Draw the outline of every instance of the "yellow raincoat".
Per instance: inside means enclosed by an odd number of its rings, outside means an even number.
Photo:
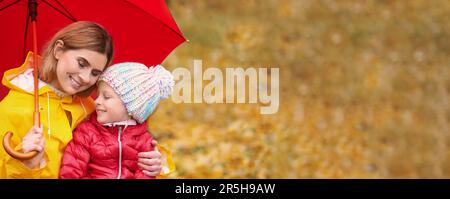
[[[94,110],[94,106],[92,98],[82,98],[74,96],[68,96],[61,98],[53,92],[49,85],[43,85],[39,90],[39,109],[41,121],[46,142],[44,158],[46,162],[42,168],[30,169],[23,164],[22,162],[11,157],[0,146],[0,178],[58,178],[60,164],[65,147],[72,138],[72,130]],[[22,139],[33,125],[34,99],[33,91],[29,92],[11,82],[11,80],[22,74],[32,66],[32,53],[29,53],[23,65],[17,68],[6,71],[2,80],[2,84],[10,89],[9,93],[0,103],[0,132],[1,138],[8,131],[12,131],[14,134],[11,140],[12,146],[16,146],[19,150]],[[70,125],[65,111],[69,112],[72,117],[72,124]]]
[[[61,98],[46,84],[41,82],[39,86],[39,108],[41,123],[43,126],[43,133],[45,137],[45,147],[44,158],[45,162],[39,168],[31,169],[25,166],[22,162],[11,157],[7,154],[2,145],[0,148],[0,178],[58,178],[61,161],[66,146],[72,138],[72,132],[78,124],[84,120],[91,113],[95,110],[92,97],[85,98],[81,98],[77,96],[68,96]],[[33,91],[28,91],[12,83],[13,79],[31,68],[32,64],[32,53],[29,52],[25,61],[19,68],[12,69],[5,72],[2,80],[2,84],[10,89],[9,93],[0,103],[0,135],[2,139],[4,134],[9,131],[14,133],[11,140],[11,144],[17,150],[21,150],[20,145],[22,139],[33,125],[34,99]],[[164,163],[163,174],[159,178],[163,177],[170,173],[175,169],[171,157],[170,151],[160,146],[157,147],[163,155]],[[70,113],[72,117],[72,124],[70,125],[66,112]]]

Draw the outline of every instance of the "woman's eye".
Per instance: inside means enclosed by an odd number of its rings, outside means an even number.
[[[86,66],[80,61],[78,61],[78,64],[80,68],[84,68]]]

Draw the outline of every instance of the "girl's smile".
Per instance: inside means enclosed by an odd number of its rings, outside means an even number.
[[[109,85],[102,81],[99,82],[98,89],[98,96],[95,102],[97,117],[98,122],[103,124],[107,123],[118,122],[123,121],[129,119],[128,113],[125,106],[120,98]]]

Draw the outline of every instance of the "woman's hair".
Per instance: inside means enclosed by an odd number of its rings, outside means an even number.
[[[107,58],[106,68],[111,62],[113,54],[113,44],[112,39],[108,32],[100,25],[93,22],[83,21],[75,22],[58,31],[50,41],[45,45],[43,53],[43,64],[39,71],[39,75],[42,81],[49,83],[56,79],[56,72],[57,60],[54,55],[55,46],[57,41],[60,40],[64,43],[63,50],[69,50],[86,49],[105,54]],[[97,83],[84,91],[75,94],[82,97],[88,97],[96,87]]]

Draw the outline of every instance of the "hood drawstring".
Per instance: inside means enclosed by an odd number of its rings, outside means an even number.
[[[48,139],[50,139],[51,131],[51,126],[50,111],[50,99],[48,91],[46,94],[47,94],[47,117],[48,125],[47,123],[48,129],[47,133],[48,135]]]

